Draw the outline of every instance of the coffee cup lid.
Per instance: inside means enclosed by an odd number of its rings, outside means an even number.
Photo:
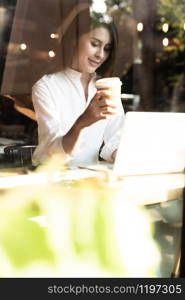
[[[103,78],[96,81],[96,87],[98,88],[103,87],[101,88],[105,87],[109,87],[109,86],[111,87],[115,85],[120,85],[121,87],[122,83],[120,79],[119,78],[119,77],[110,77],[106,78]]]

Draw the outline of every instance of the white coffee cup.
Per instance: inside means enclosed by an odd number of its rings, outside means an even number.
[[[99,90],[103,90],[110,91],[110,99],[115,102],[120,101],[121,95],[121,87],[122,83],[118,77],[107,77],[109,78],[104,78],[97,80],[95,84],[98,91]]]

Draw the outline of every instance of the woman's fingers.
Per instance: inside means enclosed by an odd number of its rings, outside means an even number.
[[[113,101],[106,99],[102,99],[104,100],[99,101],[99,105],[100,103],[99,107],[104,114],[106,113],[109,114],[114,114],[118,113],[119,108],[115,104]]]
[[[103,111],[100,111],[104,114],[117,114],[118,110],[115,108],[109,107],[107,107],[101,110]]]
[[[104,99],[111,99],[112,97],[112,91],[110,90],[102,90],[101,92],[101,90],[97,92],[96,95],[99,100]]]
[[[108,107],[117,108],[117,106],[113,101],[106,99],[102,99],[104,100],[100,100],[98,104],[99,104],[99,107],[104,108]]]
[[[87,124],[92,124],[99,120],[111,118],[114,115],[118,113],[118,108],[116,104],[112,101],[108,95],[108,92],[100,91],[101,92],[97,92],[88,107],[84,113],[84,116]]]
[[[95,104],[92,108],[92,111],[93,113],[96,117],[101,116],[106,114],[113,115],[117,114],[118,110],[118,108],[114,105],[109,105],[108,103],[104,103],[104,105],[96,105],[95,107]]]

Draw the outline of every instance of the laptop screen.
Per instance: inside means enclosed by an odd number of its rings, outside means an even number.
[[[184,137],[185,119],[185,113],[152,112],[128,112],[126,115],[120,143],[115,162],[113,170],[115,175],[121,176],[128,175],[136,175],[149,174],[164,173],[183,172],[185,167],[185,141]]]

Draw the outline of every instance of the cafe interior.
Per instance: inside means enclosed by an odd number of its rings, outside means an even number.
[[[184,277],[185,271],[184,221],[185,217],[185,142],[184,138],[185,120],[185,1],[136,0],[2,0],[0,4],[0,224],[0,277],[154,277],[159,278]],[[98,166],[68,166],[61,155],[54,155],[47,161],[36,166],[32,162],[32,157],[38,143],[38,132],[37,119],[32,102],[31,91],[33,85],[40,78],[56,69],[66,57],[60,48],[59,39],[62,29],[64,34],[72,13],[80,5],[85,5],[85,14],[79,24],[78,30],[85,25],[91,15],[106,22],[114,21],[117,29],[119,42],[113,76],[121,80],[121,102],[128,122],[123,127],[123,134],[114,170],[100,159]],[[126,174],[119,173],[122,164],[128,166]]]

